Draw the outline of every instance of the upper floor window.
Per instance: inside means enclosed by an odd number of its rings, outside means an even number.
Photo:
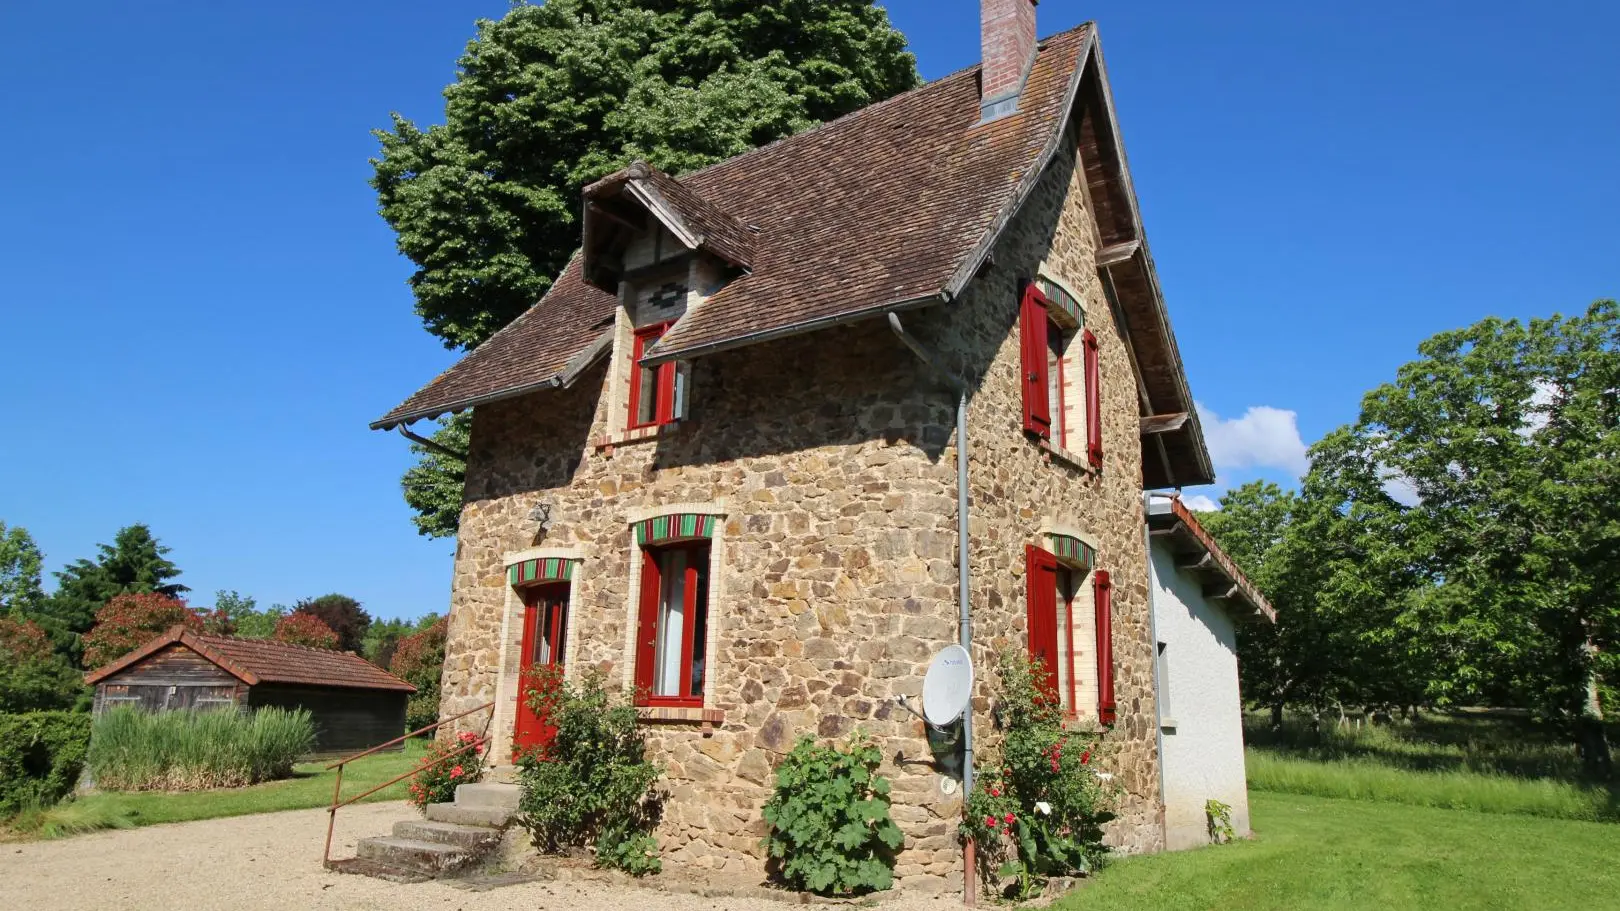
[[[672,423],[680,418],[684,409],[685,385],[684,377],[677,363],[672,361],[655,366],[643,365],[642,359],[646,353],[664,334],[673,323],[663,322],[635,330],[631,359],[631,376],[629,398],[629,430]]]
[[[1084,313],[1077,301],[1058,285],[1044,280],[1024,284],[1020,308],[1021,364],[1025,431],[1068,451],[1084,447],[1089,465],[1100,468],[1102,460],[1100,388],[1097,339],[1084,324]]]
[[[637,631],[636,684],[638,704],[653,706],[702,707],[706,680],[706,653],[711,544],[707,539],[642,550],[641,596]]]

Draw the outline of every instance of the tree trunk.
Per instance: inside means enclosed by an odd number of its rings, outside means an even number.
[[[1283,718],[1284,704],[1280,700],[1272,703],[1271,710],[1271,727],[1273,731],[1281,730],[1283,723]]]
[[[1587,774],[1599,780],[1609,781],[1613,775],[1613,758],[1606,735],[1600,695],[1600,684],[1597,673],[1588,671],[1587,690],[1584,710],[1576,723],[1576,735],[1578,748]]]

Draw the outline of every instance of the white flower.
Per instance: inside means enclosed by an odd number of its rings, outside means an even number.
[[[1097,773],[1096,776],[1099,780],[1106,782],[1112,781],[1114,777],[1112,773],[1101,772],[1103,773]]]
[[[1042,801],[1035,804],[1035,808],[1043,815],[1050,815],[1051,811],[1051,805],[1047,802]]]

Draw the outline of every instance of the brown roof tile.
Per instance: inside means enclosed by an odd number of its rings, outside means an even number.
[[[199,634],[175,627],[139,649],[86,676],[86,682],[92,685],[142,660],[173,643],[183,644],[251,686],[266,683],[296,684],[312,686],[415,692],[415,686],[352,653],[313,648],[266,640],[254,640]]]
[[[970,68],[829,123],[675,180],[658,174],[654,185],[733,263],[745,257],[753,268],[679,321],[652,352],[661,359],[683,356],[764,333],[783,333],[894,304],[931,298],[948,287],[1016,202],[1018,191],[1062,126],[1090,25],[1047,39],[1031,73],[1018,114],[980,125],[978,67]],[[616,299],[583,279],[581,258],[576,255],[541,302],[371,426],[384,428],[559,384],[570,360],[585,353],[612,319]],[[600,192],[631,177],[630,170],[605,178],[586,191]]]

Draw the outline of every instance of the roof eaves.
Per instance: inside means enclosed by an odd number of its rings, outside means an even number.
[[[755,344],[813,332],[884,315],[891,312],[902,312],[945,302],[949,299],[943,291],[921,297],[888,302],[865,308],[816,318],[797,323],[682,349],[662,351],[657,344],[643,357],[642,363],[649,367],[676,360],[694,359]],[[666,336],[675,332],[673,326]]]
[[[1179,497],[1158,495],[1148,507],[1148,521],[1152,526],[1156,519],[1165,527],[1182,526],[1201,551],[1211,556],[1214,570],[1236,588],[1243,601],[1249,604],[1259,616],[1272,623],[1276,623],[1276,611],[1266,598],[1248,578]]]

